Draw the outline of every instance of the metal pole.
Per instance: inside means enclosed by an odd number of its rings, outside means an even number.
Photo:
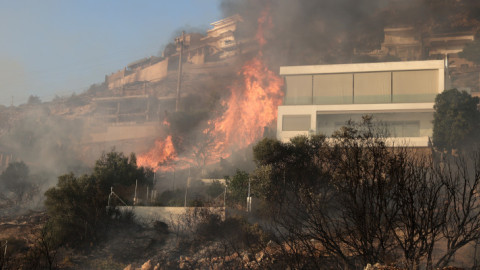
[[[136,180],[135,190],[134,195],[134,200],[133,205],[136,205],[137,199],[137,188],[138,180]]]
[[[190,179],[187,179],[187,183],[186,188],[184,202],[184,207],[188,206],[187,205],[187,200],[188,186],[188,180]]]
[[[173,183],[172,181],[173,187],[173,192],[175,189],[175,166],[173,169]]]
[[[251,212],[251,188],[250,188],[251,186],[250,181],[251,183],[251,179],[249,177],[248,188],[247,203],[247,212]]]
[[[109,194],[108,201],[108,205],[106,206],[110,207],[110,202],[113,191],[113,187],[111,187],[111,193]]]
[[[224,208],[226,208],[226,197],[227,189],[227,185],[225,185],[224,196]]]
[[[181,40],[179,40],[180,47],[179,62],[178,75],[177,86],[176,99],[175,110],[177,113],[179,108],[179,104],[181,85],[182,67],[182,62],[183,50],[185,37],[185,33],[186,32],[182,31],[182,35]]]
[[[149,195],[149,187],[147,186],[146,200],[146,203],[148,203]]]

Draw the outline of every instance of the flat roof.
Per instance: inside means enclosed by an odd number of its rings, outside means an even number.
[[[444,69],[444,60],[428,60],[424,61],[408,61],[390,62],[368,63],[342,64],[322,65],[291,66],[284,66],[280,67],[280,75],[296,75],[319,74],[345,73],[360,72],[392,71],[421,70]]]

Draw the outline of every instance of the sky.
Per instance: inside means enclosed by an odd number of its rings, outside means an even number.
[[[91,84],[104,82],[105,76],[123,68],[131,62],[154,55],[160,55],[164,46],[173,40],[175,33],[194,28],[204,30],[211,28],[209,24],[222,18],[218,0],[70,0],[0,0],[0,105],[10,105],[13,97],[13,105],[24,104],[30,95],[38,96],[43,101],[48,101],[57,96],[68,96],[75,92],[80,93],[88,89]]]

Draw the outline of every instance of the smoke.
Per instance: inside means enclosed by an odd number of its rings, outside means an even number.
[[[271,32],[267,35],[268,43],[264,50],[273,68],[282,65],[303,65],[314,64],[347,63],[354,61],[354,49],[369,50],[378,49],[383,39],[383,27],[414,25],[420,33],[441,32],[474,28],[478,30],[480,5],[478,1],[465,0],[461,1],[453,0],[440,1],[430,0],[302,0],[295,1],[283,0],[272,1],[268,0],[247,0],[243,1],[225,0],[220,5],[225,15],[240,14],[244,19],[245,23],[239,34],[252,37],[256,30],[256,24],[259,13],[268,6],[271,11],[274,27]]]
[[[278,66],[338,63],[348,63],[355,60],[354,50],[377,50],[384,38],[383,27],[411,25],[416,26],[420,33],[457,30],[470,28],[479,29],[480,2],[473,0],[311,0],[223,0],[220,5],[225,17],[236,14],[242,15],[243,21],[235,33],[236,39],[242,43],[254,39],[257,33],[262,12],[268,9],[272,22],[272,28],[265,32],[266,45],[256,47],[262,51],[262,61],[267,62],[270,71],[278,73]],[[91,165],[101,151],[116,146],[118,151],[144,153],[154,144],[145,140],[143,150],[132,144],[124,147],[111,143],[85,149],[84,138],[96,128],[104,129],[111,120],[100,120],[112,115],[117,109],[116,105],[99,105],[97,111],[87,105],[93,101],[75,102],[76,96],[63,103],[42,104],[32,109],[10,109],[16,115],[6,118],[15,120],[3,121],[5,114],[0,113],[0,152],[13,155],[15,160],[22,160],[30,167],[32,172],[48,171],[51,178],[47,185],[54,185],[58,175],[71,171],[78,172],[84,171],[86,165]],[[173,134],[172,141],[179,155],[187,152],[195,165],[205,165],[208,152],[216,137],[204,132],[209,128],[208,120],[219,119],[227,110],[232,86],[240,86],[260,84],[267,80],[258,77],[246,84],[239,73],[246,62],[252,59],[253,52],[235,61],[229,60],[221,63],[220,67],[201,70],[191,64],[185,64],[182,87],[181,112],[173,113],[174,101],[151,100],[149,118],[161,121],[169,110],[170,131],[165,128],[159,133],[159,138],[169,132]],[[163,81],[132,86],[133,92],[144,87],[153,97],[156,93],[160,96],[175,95],[177,78],[175,66],[177,62],[173,61],[169,65],[169,74]],[[216,175],[221,178],[224,172],[232,171],[243,163],[245,167],[250,166],[244,157],[250,155],[250,148],[235,159],[223,160],[224,155],[214,158],[223,162],[223,169]],[[146,102],[131,100],[121,104],[121,113],[137,113],[145,111]],[[96,119],[95,128],[85,123],[82,117],[68,115],[84,107],[92,111],[86,116]],[[204,28],[186,26],[173,32],[172,39],[181,35],[181,31],[206,33]],[[234,127],[230,137],[234,138],[245,128],[239,126],[240,118],[232,117],[235,121],[229,125]],[[17,83],[23,71],[19,65],[8,64],[19,75],[4,79]],[[236,99],[239,109],[246,107],[237,102],[244,100],[245,89],[238,89],[234,93],[240,97]],[[92,89],[96,96],[121,94]],[[54,106],[63,106],[65,113],[59,112]],[[171,45],[172,53],[176,52],[176,47]],[[131,122],[146,120],[126,119]],[[235,147],[240,145],[232,143]],[[130,91],[128,86],[125,91]]]
[[[12,101],[11,97],[15,97],[14,98],[13,102],[17,102],[20,99],[24,99],[27,95],[27,89],[32,86],[28,83],[27,76],[24,66],[20,62],[7,58],[0,58],[0,99],[0,104],[9,105]]]
[[[81,163],[77,157],[77,151],[76,147],[80,145],[82,133],[82,125],[81,120],[66,119],[55,115],[51,115],[48,107],[40,105],[33,109],[22,111],[18,109],[15,121],[9,127],[5,135],[1,137],[0,143],[0,147],[4,153],[11,153],[14,160],[21,160],[31,167],[34,172],[42,171],[49,172],[54,175],[71,171],[77,171],[77,166]]]

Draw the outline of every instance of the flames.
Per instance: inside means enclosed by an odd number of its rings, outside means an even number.
[[[224,158],[228,157],[230,152],[236,150],[246,147],[262,137],[265,128],[273,122],[276,118],[277,112],[277,107],[281,104],[283,93],[280,91],[283,81],[265,66],[259,57],[255,57],[243,66],[240,73],[243,78],[243,82],[238,82],[231,87],[231,96],[226,104],[227,109],[221,117],[210,122],[214,126],[213,133],[216,138],[215,146],[212,150],[212,155]]]
[[[174,166],[179,169],[184,168],[195,161],[195,156],[198,164],[198,159],[201,155],[203,165],[216,162],[221,158],[228,158],[233,151],[245,148],[262,137],[265,129],[274,122],[277,116],[277,107],[281,104],[283,96],[281,89],[284,81],[270,70],[262,60],[261,49],[258,55],[244,64],[238,73],[240,79],[233,83],[229,89],[231,94],[222,104],[225,110],[223,114],[215,119],[208,120],[208,127],[202,131],[204,142],[199,142],[199,146],[194,146],[190,152],[178,154],[173,144],[171,135],[156,141],[154,148],[139,157],[137,161],[139,166],[147,166],[160,171],[170,170]],[[261,48],[267,43],[263,33],[272,27],[272,21],[267,7],[258,20],[259,25],[256,39]],[[164,125],[168,127],[170,123],[164,121]]]
[[[170,135],[163,140],[156,140],[155,145],[150,151],[142,155],[137,158],[137,164],[140,166],[153,168],[156,171],[162,167],[168,170],[170,166],[169,162],[174,160],[178,157],[174,146],[172,140],[172,136]]]

